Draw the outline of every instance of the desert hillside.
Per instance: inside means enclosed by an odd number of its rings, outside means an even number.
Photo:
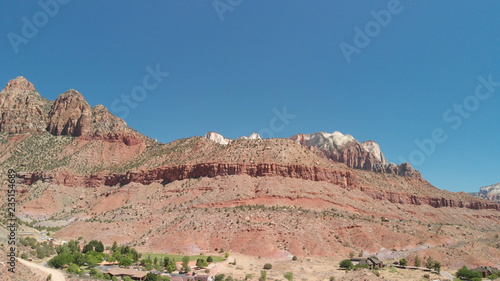
[[[500,204],[461,193],[448,192],[434,187],[406,162],[399,165],[387,162],[375,141],[359,142],[349,135],[320,133],[309,135],[300,134],[287,139],[262,139],[257,135],[231,140],[212,132],[203,137],[193,137],[164,144],[155,141],[130,128],[101,105],[91,107],[79,92],[70,90],[62,94],[54,101],[45,100],[26,79],[19,77],[9,82],[0,94],[0,168],[3,176],[10,167],[17,171],[19,219],[39,225],[61,227],[53,236],[63,240],[82,238],[86,240],[98,239],[108,245],[115,241],[149,252],[190,254],[221,249],[246,255],[274,258],[288,258],[292,256],[342,258],[352,252],[378,256],[383,259],[409,258],[430,256],[452,269],[467,266],[489,265],[500,267]]]

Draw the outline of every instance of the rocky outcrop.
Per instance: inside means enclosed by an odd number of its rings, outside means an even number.
[[[148,139],[128,127],[123,120],[113,115],[102,105],[98,105],[92,108],[78,91],[71,89],[60,95],[55,102],[48,101],[39,94],[31,83],[22,76],[10,81],[0,93],[0,132],[6,132],[11,134],[26,133],[41,133],[47,131],[56,136],[65,135],[76,137],[92,138],[115,142],[123,142],[128,145],[138,144]]]
[[[317,148],[320,154],[337,162],[343,163],[352,168],[360,169],[382,173],[389,173],[404,176],[421,177],[420,173],[412,168],[409,163],[405,163],[398,165],[391,163],[388,164],[378,144],[374,141],[368,141],[361,143],[355,139],[350,135],[344,135],[338,131],[331,134],[322,132],[313,134],[298,134],[291,137],[292,140],[304,146]]]
[[[26,133],[40,133],[46,130],[48,120],[47,113],[52,103],[39,95],[31,82],[22,77],[18,77],[10,81],[7,85],[0,93],[0,132],[6,132],[11,134]]]
[[[57,136],[64,135],[77,136],[88,135],[91,130],[91,119],[92,111],[90,106],[84,98],[78,91],[72,89],[60,95],[56,100],[49,114],[49,123],[47,129],[50,133]]]
[[[228,144],[233,140],[226,138],[220,134],[215,132],[207,132],[205,136],[205,138],[219,144],[226,145]]]
[[[259,134],[258,134],[254,132],[255,133],[252,133],[249,137],[243,136],[237,139],[251,140],[255,140],[262,139]]]
[[[470,194],[476,197],[493,201],[500,203],[500,183],[497,183],[497,184],[486,186],[481,187],[479,192],[473,193]]]

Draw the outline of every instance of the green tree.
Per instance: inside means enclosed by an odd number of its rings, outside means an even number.
[[[74,263],[79,266],[83,266],[85,264],[86,260],[86,256],[79,252],[75,252],[73,255],[74,257]]]
[[[268,263],[266,263],[263,268],[263,269],[268,270],[272,269],[272,264]]]
[[[404,258],[402,259],[400,259],[399,262],[401,266],[408,266],[408,263],[406,259]]]
[[[68,247],[71,253],[73,254],[77,252],[80,252],[79,242],[76,240],[70,240],[67,244]]]
[[[132,255],[132,258],[134,262],[137,262],[141,257],[143,255],[139,253],[139,252],[132,248],[132,249],[129,250]]]
[[[122,252],[117,251],[113,253],[112,257],[116,259],[116,261],[120,262],[120,261],[123,257],[121,253]]]
[[[432,269],[434,264],[434,262],[433,258],[429,256],[427,259],[425,264],[426,268]]]
[[[354,268],[354,266],[350,259],[346,259],[342,260],[339,264],[340,267],[345,269],[349,270],[353,268]]]
[[[118,281],[118,280],[116,276],[112,276],[111,280],[114,281]]]
[[[149,272],[146,276],[144,280],[145,281],[156,281],[158,280],[158,276],[155,274],[151,272]]]
[[[67,253],[63,253],[54,257],[48,261],[48,265],[55,268],[61,268],[65,265],[68,265],[73,262],[73,257],[71,254]]]
[[[98,252],[102,252],[100,253],[104,252],[105,247],[104,246],[102,242],[100,241],[95,241],[94,243],[95,251]]]
[[[117,251],[118,247],[118,245],[116,241],[114,241],[111,248],[111,252],[115,253],[113,252]]]
[[[122,258],[119,263],[120,266],[131,266],[132,264],[132,259],[127,256],[127,257]]]
[[[223,281],[225,276],[224,274],[217,274],[216,276],[215,274],[214,281]]]
[[[96,267],[99,262],[95,256],[91,255],[87,255],[86,258],[87,265],[90,267]]]
[[[66,244],[62,244],[64,245],[58,245],[56,248],[56,252],[58,255],[64,253],[71,253],[71,251],[68,245]]]
[[[199,268],[203,268],[209,265],[208,264],[204,259],[197,259],[196,264],[197,267]]]
[[[455,274],[455,276],[459,278],[470,279],[478,278],[482,278],[482,274],[479,272],[470,270],[465,266],[462,267],[462,268],[458,270]],[[482,279],[478,279],[480,280]]]
[[[191,268],[189,266],[189,260],[190,260],[189,256],[184,256],[182,259],[182,270],[185,272],[190,272],[191,270]]]
[[[284,276],[288,281],[293,281],[293,273],[288,271],[288,272],[285,273]]]
[[[227,259],[229,256],[230,255],[229,252],[225,252],[225,258]]]
[[[206,261],[209,263],[213,262],[213,260],[212,256],[209,256]]]
[[[124,281],[133,281],[129,276],[125,276],[121,279]]]
[[[68,271],[68,272],[77,274],[81,271],[80,270],[79,266],[75,264],[71,264],[70,266],[69,264]]]
[[[165,257],[164,262],[164,266],[166,271],[170,273],[171,273],[176,270],[177,270],[176,264],[175,263],[175,259],[171,259],[167,257]]]
[[[414,263],[416,267],[420,267],[421,265],[421,261],[418,255],[415,257],[415,261]]]
[[[440,274],[441,266],[440,262],[436,261],[434,261],[434,263],[432,267],[434,269],[435,269],[438,274]]]

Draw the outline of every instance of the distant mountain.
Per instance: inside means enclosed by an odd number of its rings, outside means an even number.
[[[497,183],[493,185],[485,186],[481,187],[479,192],[471,193],[470,194],[474,196],[479,198],[486,199],[500,203],[500,183]]]

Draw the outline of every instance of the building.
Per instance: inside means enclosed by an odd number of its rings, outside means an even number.
[[[373,269],[377,267],[381,268],[384,267],[384,263],[377,259],[379,258],[372,256],[374,257],[364,258],[352,258],[350,259],[354,266],[358,265],[363,266],[361,265],[366,265],[371,269]]]
[[[148,271],[140,271],[132,269],[115,267],[116,268],[113,268],[109,269],[107,273],[111,276],[122,277],[127,276],[134,280],[144,280],[146,276],[148,273]]]
[[[498,269],[488,266],[480,266],[478,267],[473,269],[470,271],[474,271],[482,273],[483,277],[485,278],[493,274],[493,272],[498,270]]]

